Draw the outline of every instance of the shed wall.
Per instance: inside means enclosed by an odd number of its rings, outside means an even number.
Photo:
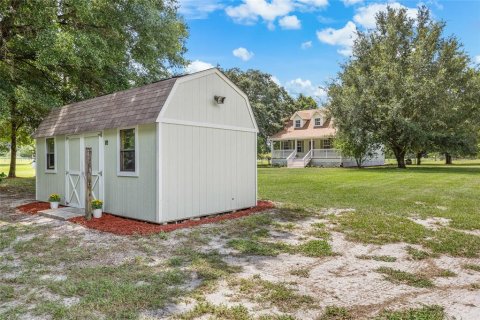
[[[138,125],[139,172],[138,177],[122,176],[117,176],[117,163],[119,155],[117,147],[117,140],[118,138],[117,129],[104,130],[104,140],[109,142],[105,145],[104,158],[104,173],[105,193],[104,197],[105,203],[104,211],[136,219],[152,221],[156,221],[156,128],[156,124]]]
[[[41,201],[48,201],[49,194],[56,193],[61,196],[61,203],[64,204],[65,198],[65,136],[62,135],[55,137],[55,141],[56,173],[46,172],[46,139],[42,138],[36,139],[36,182],[37,186],[36,191],[36,200]]]
[[[223,79],[215,73],[191,80],[179,83],[171,99],[169,106],[164,113],[162,118],[187,121],[215,125],[229,126],[251,128],[255,128],[254,121],[251,116],[245,98],[241,95]],[[216,104],[214,100],[215,95],[227,97],[224,104]]]
[[[171,221],[256,206],[256,132],[239,131],[202,127],[172,124],[161,124],[160,134],[162,147],[161,151],[162,161],[162,193],[161,202],[162,214],[159,222]]]

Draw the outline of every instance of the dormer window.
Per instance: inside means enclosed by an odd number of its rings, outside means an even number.
[[[301,120],[295,120],[295,128],[301,128]]]
[[[322,126],[322,119],[320,118],[315,118],[315,126]]]

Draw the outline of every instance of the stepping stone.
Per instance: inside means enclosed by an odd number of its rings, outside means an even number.
[[[62,208],[54,209],[50,209],[39,211],[39,214],[46,217],[59,220],[63,220],[63,221],[76,217],[83,216],[84,214],[84,209],[77,208],[71,207],[64,207]]]

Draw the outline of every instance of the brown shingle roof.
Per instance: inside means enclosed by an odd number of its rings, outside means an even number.
[[[310,139],[329,137],[334,136],[336,132],[333,122],[334,122],[332,118],[327,118],[324,122],[322,126],[315,126],[312,117],[314,113],[318,111],[326,118],[326,114],[323,110],[315,109],[313,110],[308,110],[298,111],[297,113],[302,119],[306,120],[304,125],[300,128],[295,128],[294,125],[293,120],[289,120],[286,125],[282,130],[271,137],[271,139],[276,140]]]
[[[67,105],[60,108],[53,109],[40,125],[34,135],[35,138],[65,134],[75,134],[141,124],[154,123],[165,102],[171,91],[174,84],[178,77],[164,80],[140,87],[126,90],[87,100]]]

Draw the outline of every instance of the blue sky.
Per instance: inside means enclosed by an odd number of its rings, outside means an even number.
[[[429,7],[435,19],[447,22],[445,35],[455,34],[464,45],[464,49],[476,63],[480,63],[480,0],[461,1],[451,0],[387,1],[337,0],[179,0],[181,13],[185,18],[190,30],[187,58],[192,62],[187,71],[193,72],[219,64],[223,68],[238,67],[242,69],[259,69],[270,74],[293,95],[303,93],[321,99],[326,94],[322,88],[328,80],[335,76],[339,69],[339,65],[348,57],[355,30],[364,30],[373,26],[375,13],[389,5],[395,7],[406,7],[410,15],[415,15],[416,9],[422,3]]]

